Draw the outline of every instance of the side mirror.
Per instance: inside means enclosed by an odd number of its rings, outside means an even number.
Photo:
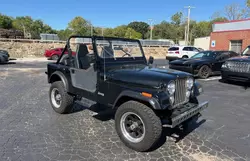
[[[153,64],[154,60],[154,57],[150,56],[149,59],[148,63],[151,64]]]

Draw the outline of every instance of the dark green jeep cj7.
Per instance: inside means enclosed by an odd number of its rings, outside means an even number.
[[[118,135],[125,145],[137,151],[148,151],[155,145],[161,136],[163,125],[171,128],[178,127],[189,121],[196,116],[200,116],[200,112],[208,106],[208,102],[198,103],[197,97],[202,91],[202,87],[194,79],[191,74],[175,70],[155,68],[151,66],[154,58],[150,57],[148,63],[139,40],[107,37],[96,37],[98,36],[89,37],[71,36],[68,40],[64,50],[58,60],[47,65],[47,71],[48,81],[51,85],[49,95],[51,105],[56,112],[61,114],[70,112],[75,101],[83,97],[99,104],[107,106],[115,109],[115,127]],[[72,47],[76,47],[76,56],[72,56]],[[78,43],[70,43],[70,40],[83,40]],[[68,54],[63,54],[66,50]]]

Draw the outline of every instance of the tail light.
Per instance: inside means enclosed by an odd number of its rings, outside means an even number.
[[[175,51],[175,54],[179,54],[179,51]]]

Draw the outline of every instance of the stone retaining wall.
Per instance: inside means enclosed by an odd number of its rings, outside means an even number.
[[[15,58],[34,57],[43,57],[44,52],[47,48],[48,49],[59,47],[63,47],[66,45],[62,43],[48,43],[30,42],[0,42],[0,49],[7,50],[9,53],[11,58]],[[144,51],[146,55],[147,59],[149,56],[153,56],[155,58],[165,58],[167,52],[167,48],[165,47],[144,47]]]

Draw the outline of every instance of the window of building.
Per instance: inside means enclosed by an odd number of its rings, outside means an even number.
[[[236,52],[237,53],[241,53],[242,47],[242,40],[231,40],[230,45],[230,50]]]

